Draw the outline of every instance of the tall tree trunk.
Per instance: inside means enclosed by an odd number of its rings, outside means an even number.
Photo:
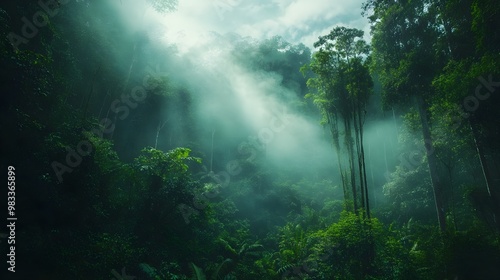
[[[422,97],[419,93],[416,97],[417,101],[417,105],[420,117],[421,122],[425,148],[426,152],[427,161],[429,169],[433,191],[435,204],[439,226],[441,231],[444,232],[446,229],[446,225],[444,205],[442,195],[442,184],[440,181],[437,168],[437,159],[436,155],[434,151],[433,143],[427,117],[427,107]]]
[[[349,196],[345,179],[343,173],[343,171],[340,152],[340,143],[338,125],[338,119],[336,115],[334,114],[328,114],[327,119],[328,117],[328,122],[330,127],[330,131],[332,135],[332,138],[335,151],[337,155],[337,160],[339,167],[339,175],[341,176],[342,188],[343,186],[344,201],[348,200]]]
[[[373,196],[373,206],[376,207],[377,207],[377,195],[376,197],[377,191],[374,189],[375,185],[373,169],[372,154],[371,156],[372,151],[371,146],[369,141],[368,143],[368,158],[370,171],[371,177],[371,183],[373,190],[372,194]]]
[[[160,119],[157,127],[157,131],[155,140],[155,144],[154,148],[157,149],[157,147],[159,136],[161,130],[165,125],[168,121],[168,119],[162,124],[161,125],[161,121]]]
[[[361,206],[363,213],[363,219],[365,216],[366,210],[365,189],[365,181],[363,176],[362,147],[362,143],[360,139],[362,126],[361,123],[359,107],[358,106],[353,114],[354,131],[355,137],[356,151],[357,157],[356,157],[358,164],[358,172],[360,187],[360,194]]]
[[[354,211],[357,215],[358,213],[358,203],[357,199],[358,199],[356,182],[356,178],[354,160],[354,150],[352,132],[351,126],[350,119],[349,119],[345,117],[344,121],[345,133],[345,140],[348,151],[349,165],[349,172],[351,189],[353,198],[353,203]]]
[[[369,220],[370,216],[370,211],[368,193],[366,173],[366,169],[364,153],[363,138],[363,118],[362,113],[363,111],[359,101],[356,104],[356,110],[354,114],[354,123],[356,139],[356,144],[358,156],[357,158],[358,162],[360,186],[360,193],[361,203],[364,213]]]
[[[367,181],[366,167],[365,156],[363,140],[363,125],[361,119],[360,120],[360,138],[361,154],[360,156],[361,164],[363,171],[362,176],[363,176],[362,180],[364,180],[364,191],[363,195],[365,200],[365,209],[367,216],[368,219],[372,218],[371,217],[370,210],[369,195]]]
[[[479,159],[483,175],[485,180],[486,186],[490,200],[491,205],[493,206],[492,213],[494,221],[496,227],[500,232],[500,224],[498,220],[499,212],[500,207],[498,206],[500,202],[500,193],[498,193],[495,185],[494,172],[491,172],[490,168],[491,164],[488,164],[488,161],[485,155],[484,146],[482,142],[480,133],[477,128],[477,124],[473,116],[469,118],[469,123],[472,134]]]
[[[214,139],[215,129],[212,130],[211,145],[211,149],[210,166],[210,172],[214,171],[213,170],[213,155],[214,143]]]

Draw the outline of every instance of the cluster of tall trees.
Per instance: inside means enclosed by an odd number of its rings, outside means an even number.
[[[481,168],[487,193],[486,203],[491,206],[488,213],[498,230],[498,215],[499,195],[497,139],[498,134],[493,128],[499,117],[492,108],[499,102],[494,92],[500,85],[498,81],[500,59],[497,28],[499,7],[492,2],[436,1],[381,1],[373,0],[365,2],[363,10],[370,20],[372,38],[371,47],[363,41],[363,31],[336,26],[328,35],[321,36],[314,46],[320,49],[313,54],[311,63],[302,68],[303,72],[310,70],[315,74],[308,81],[308,86],[315,91],[309,95],[321,110],[323,121],[330,129],[339,164],[339,169],[345,197],[354,213],[361,208],[369,218],[370,214],[363,137],[363,128],[367,103],[373,88],[372,78],[381,84],[383,106],[387,109],[398,107],[404,112],[414,110],[419,119],[421,142],[425,152],[418,155],[427,164],[440,231],[446,231],[446,217],[454,206],[444,198],[454,183],[445,181],[442,170],[444,165],[450,172],[450,166],[443,163],[444,151],[435,145],[441,130],[464,133],[454,136],[473,140],[476,161]]]
[[[455,137],[472,138],[477,152],[475,160],[479,160],[488,192],[487,204],[499,205],[498,195],[499,183],[493,174],[498,174],[498,168],[494,162],[498,162],[498,154],[494,152],[486,159],[485,150],[497,145],[497,133],[493,132],[491,124],[498,123],[498,115],[490,109],[498,103],[498,98],[486,92],[493,91],[498,79],[500,58],[497,28],[499,7],[491,1],[366,1],[363,11],[368,14],[372,27],[372,61],[372,69],[378,76],[383,87],[383,95],[386,106],[402,106],[416,108],[419,115],[426,160],[430,174],[438,222],[442,231],[446,230],[446,213],[450,210],[444,199],[445,183],[439,169],[439,155],[435,148],[436,134],[434,130],[440,121],[447,121],[448,126],[443,127],[451,133],[465,125],[470,129],[460,130],[463,134]],[[465,114],[450,110],[457,107],[466,112]],[[493,217],[498,216],[497,210],[490,213]],[[476,91],[483,86],[481,92]],[[479,109],[479,99],[482,103]]]
[[[313,98],[313,102],[318,105],[323,116],[323,121],[330,129],[334,146],[336,151],[339,169],[345,200],[349,201],[349,207],[357,214],[360,208],[370,218],[370,212],[366,173],[366,169],[363,140],[363,130],[366,114],[366,108],[373,84],[368,68],[366,60],[369,50],[367,43],[362,39],[363,31],[338,26],[325,36],[321,36],[314,46],[320,49],[315,52],[311,63],[301,69],[305,75],[309,69],[316,75],[307,81],[308,86],[315,89],[315,93],[305,96]]]

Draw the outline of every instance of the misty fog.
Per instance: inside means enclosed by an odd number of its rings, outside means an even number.
[[[191,136],[196,138],[199,146],[194,151],[202,156],[205,166],[211,161],[212,133],[213,137],[213,171],[223,170],[228,161],[260,158],[259,163],[264,165],[268,172],[284,172],[289,175],[314,176],[318,179],[329,179],[338,185],[339,175],[328,129],[322,128],[319,122],[321,117],[310,101],[303,99],[307,89],[297,83],[305,84],[305,78],[300,77],[293,87],[284,85],[284,77],[277,72],[253,67],[254,59],[278,60],[283,58],[271,56],[288,51],[284,49],[268,55],[264,58],[250,56],[243,61],[234,55],[242,44],[257,45],[280,34],[274,34],[270,37],[254,38],[229,31],[223,34],[194,26],[175,26],[176,13],[164,15],[160,14],[140,1],[134,4],[114,2],[113,6],[127,32],[136,38],[124,37],[120,39],[130,44],[120,45],[116,48],[130,49],[140,45],[136,55],[141,57],[140,65],[133,65],[131,81],[140,84],[145,75],[144,68],[158,70],[168,78],[173,91],[181,89],[187,91],[190,99],[190,117],[196,129]],[[384,173],[394,169],[396,153],[400,153],[397,142],[397,117],[388,112],[386,117],[379,117],[377,121],[367,123],[365,127],[366,132],[365,145],[371,149],[368,173],[379,189],[384,183]],[[157,120],[142,120],[149,129],[142,128],[140,132],[116,130],[123,135],[124,141],[129,137],[146,144],[155,142],[158,124],[175,120],[182,122],[183,116],[176,114],[178,104],[159,104]],[[163,130],[159,133],[158,146],[167,149],[176,146],[189,146],[189,142],[178,142],[172,144],[171,139],[184,139],[187,132],[181,125],[174,132]],[[116,65],[127,65],[128,61],[117,57]],[[193,9],[188,3],[180,3],[179,9]],[[378,114],[377,104],[373,104],[372,114]],[[303,51],[311,52],[306,46]],[[134,118],[135,110],[129,118]],[[169,19],[175,22],[169,25]],[[129,149],[126,153],[135,153]]]

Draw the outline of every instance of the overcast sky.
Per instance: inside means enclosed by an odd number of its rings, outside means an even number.
[[[302,43],[311,48],[318,36],[327,34],[333,27],[340,25],[357,28],[365,31],[365,37],[369,35],[368,19],[361,17],[361,7],[363,0],[229,0],[179,0],[178,11],[165,15],[159,15],[150,7],[145,14],[145,19],[154,21],[161,24],[163,28],[163,36],[171,42],[175,41],[180,48],[193,46],[211,31],[223,34],[230,32],[236,33],[244,37],[248,36],[257,39],[265,39],[279,34],[292,43]],[[123,1],[125,5],[131,1]]]

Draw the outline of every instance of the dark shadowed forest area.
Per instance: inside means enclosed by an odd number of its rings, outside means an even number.
[[[381,280],[403,279],[500,280],[500,2],[494,0],[308,0],[136,0],[19,0],[0,3],[0,141],[0,167],[3,185],[0,195],[3,222],[0,231],[1,279],[94,280],[228,280],[232,279]]]

